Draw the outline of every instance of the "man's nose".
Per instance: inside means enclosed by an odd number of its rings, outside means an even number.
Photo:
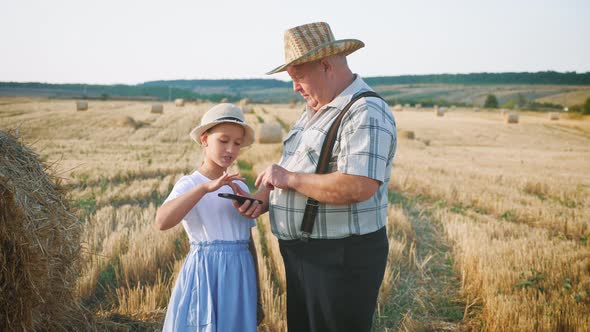
[[[296,92],[300,92],[301,90],[301,86],[300,84],[295,82],[294,80],[293,83],[293,91]]]

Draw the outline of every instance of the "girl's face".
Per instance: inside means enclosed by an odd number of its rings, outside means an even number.
[[[245,132],[243,127],[237,124],[229,123],[222,123],[210,129],[200,137],[205,148],[206,154],[205,158],[207,162],[212,162],[224,169],[228,168],[237,158],[244,139]]]

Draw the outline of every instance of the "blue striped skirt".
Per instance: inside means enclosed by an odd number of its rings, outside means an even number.
[[[237,241],[217,241],[191,243],[191,249],[180,271],[170,299],[164,324],[162,331],[256,331],[256,277],[253,259],[248,247],[249,240]]]

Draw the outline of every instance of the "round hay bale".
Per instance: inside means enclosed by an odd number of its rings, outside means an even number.
[[[89,330],[90,324],[79,302],[75,296],[75,284],[80,268],[80,237],[82,225],[70,210],[59,182],[45,172],[47,168],[39,159],[37,154],[22,144],[11,134],[0,131],[0,242],[2,246],[0,253],[0,294],[0,331],[41,330]]]
[[[518,114],[512,113],[508,113],[505,117],[505,123],[510,124],[514,124],[519,123],[519,118]]]
[[[79,111],[84,111],[88,110],[88,102],[86,101],[77,101],[76,104],[76,110]]]
[[[548,116],[549,120],[553,121],[561,119],[560,118],[560,114],[555,112],[550,112]]]
[[[437,117],[441,117],[445,115],[446,109],[447,108],[436,108],[435,107],[434,112]]]
[[[246,105],[248,106],[241,106],[242,111],[244,114],[253,113],[254,109],[252,106]]]
[[[175,106],[178,107],[183,107],[185,103],[185,100],[181,98],[177,98],[179,99],[175,99]]]
[[[128,116],[120,116],[115,119],[114,124],[115,126],[120,127],[128,127],[136,129],[138,127],[138,123],[132,117]]]
[[[415,134],[413,131],[399,130],[398,131],[398,137],[406,139],[415,139]]]
[[[409,104],[404,104],[405,109],[406,108],[410,108],[412,106]]]
[[[481,110],[478,108],[474,108],[473,110],[474,112],[478,112]]]
[[[282,129],[279,123],[263,123],[258,127],[257,138],[259,143],[278,143],[282,142]]]
[[[403,110],[403,108],[401,104],[397,104],[393,107],[393,111],[398,112],[404,111]]]
[[[252,103],[252,99],[250,98],[244,98],[240,100],[239,105],[244,106],[248,105]]]
[[[228,103],[229,101],[229,99],[227,98],[222,98],[220,101],[220,103]]]
[[[162,114],[163,112],[163,105],[161,104],[152,104],[151,107],[151,113],[158,114]]]
[[[418,109],[420,109],[422,106],[422,104],[415,104],[415,108]]]

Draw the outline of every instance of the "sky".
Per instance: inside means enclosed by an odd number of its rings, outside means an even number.
[[[0,81],[105,84],[135,84],[153,80],[263,78],[290,79],[285,72],[267,77],[266,72],[284,63],[283,42],[284,31],[297,25],[320,21],[329,22],[336,39],[354,38],[362,40],[367,46],[348,56],[351,69],[363,77],[452,73],[544,71],[548,70],[590,72],[590,0],[391,0],[335,1],[307,0],[287,1],[273,0],[211,1],[191,0],[142,1],[120,0],[87,1],[83,0],[0,0]]]

